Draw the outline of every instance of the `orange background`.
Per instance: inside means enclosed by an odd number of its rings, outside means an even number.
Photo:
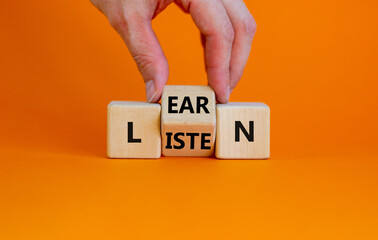
[[[378,239],[378,115],[377,111],[378,69],[377,65],[378,47],[378,1],[374,0],[245,1],[256,20],[258,27],[249,61],[242,80],[231,96],[231,101],[257,101],[267,103],[271,108],[271,160],[249,161],[221,160],[201,158],[162,158],[158,160],[110,160],[106,158],[106,106],[112,100],[145,100],[143,81],[122,40],[110,26],[104,16],[87,1],[39,1],[3,1],[1,5],[0,24],[1,33],[0,44],[0,239],[286,239]],[[170,64],[170,78],[167,84],[207,84],[199,35],[190,17],[172,4],[152,22]]]

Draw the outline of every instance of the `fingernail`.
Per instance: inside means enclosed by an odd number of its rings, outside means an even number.
[[[226,95],[227,103],[229,101],[231,90],[230,92],[230,88],[228,85],[227,92],[227,97]]]
[[[234,88],[230,88],[229,93],[230,96],[232,92],[233,92]]]
[[[150,80],[145,83],[146,93],[147,102],[150,103],[156,95],[156,92],[154,80]]]

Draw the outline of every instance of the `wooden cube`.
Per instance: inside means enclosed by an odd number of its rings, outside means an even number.
[[[161,108],[160,104],[156,104],[141,102],[113,101],[108,106],[107,139],[107,153],[109,158],[159,158],[161,155],[160,116],[161,112]]]
[[[161,101],[162,105],[161,127],[162,133],[162,154],[165,156],[211,156],[214,151],[214,147],[216,124],[215,99],[214,91],[208,86],[174,86],[166,86],[163,92]]]
[[[234,102],[230,103],[217,105],[217,121],[216,154],[216,158],[227,159],[264,159],[269,158],[270,152],[270,110],[268,106],[262,103],[251,103]]]

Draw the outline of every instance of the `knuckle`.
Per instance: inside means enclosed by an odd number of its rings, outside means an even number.
[[[256,31],[257,26],[255,21],[252,15],[248,14],[241,22],[241,31],[246,35],[249,37],[253,38],[254,35]]]
[[[156,64],[155,58],[147,54],[139,53],[137,54],[133,54],[132,56],[134,60],[138,67],[139,71],[143,73],[144,72],[148,69],[155,66]]]

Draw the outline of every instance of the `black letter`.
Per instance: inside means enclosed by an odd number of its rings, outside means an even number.
[[[177,103],[173,103],[173,100],[177,100],[179,98],[176,96],[169,96],[168,99],[168,113],[178,113],[177,110],[173,110],[173,106],[177,106]]]
[[[195,143],[195,136],[199,136],[199,133],[186,133],[187,136],[190,136],[191,140],[190,141],[190,149],[194,149]]]
[[[211,147],[209,146],[205,146],[205,143],[209,143],[211,142],[210,139],[207,139],[206,141],[205,137],[210,136],[211,136],[211,133],[202,133],[201,136],[201,149],[211,149]]]
[[[131,143],[141,143],[141,139],[134,139],[133,136],[133,122],[128,122],[128,142]]]
[[[208,98],[203,96],[198,96],[197,99],[197,113],[200,113],[200,109],[203,108],[203,109],[205,112],[205,113],[209,114],[209,111],[206,106],[208,103]],[[201,103],[201,100],[204,100],[204,103]]]
[[[172,133],[168,132],[166,132],[167,138],[167,142],[166,149],[172,149],[171,140]]]
[[[174,137],[175,141],[180,143],[179,147],[178,145],[177,147],[175,144],[174,149],[183,149],[185,146],[185,142],[181,139],[177,137],[180,136],[184,136],[185,134],[181,132],[179,132],[175,134]]]
[[[186,109],[189,109],[190,113],[194,113],[194,110],[191,102],[189,96],[185,96],[180,109],[179,113],[184,113],[182,112]],[[188,106],[185,105],[187,104]]]
[[[249,121],[249,131],[248,133],[242,124],[241,121],[235,121],[235,142],[240,142],[240,129],[241,129],[244,135],[245,135],[249,142],[253,142],[254,140],[254,121]]]

